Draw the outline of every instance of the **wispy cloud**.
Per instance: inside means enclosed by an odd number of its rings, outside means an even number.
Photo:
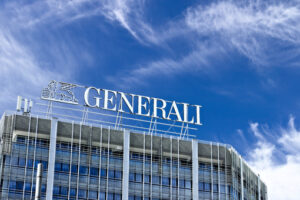
[[[0,85],[1,90],[0,107],[1,111],[8,108],[13,108],[15,104],[17,95],[22,95],[28,98],[33,98],[39,95],[39,88],[47,84],[47,81],[61,77],[61,75],[52,71],[48,69],[44,69],[40,66],[32,53],[15,39],[12,34],[6,31],[0,31],[0,71],[1,69],[0,78]]]
[[[76,49],[70,42],[67,47],[65,43],[56,37],[55,39],[49,34],[41,29],[37,25],[47,18],[49,11],[42,14],[42,10],[45,10],[45,5],[39,2],[24,5],[20,2],[9,2],[2,5],[0,15],[0,86],[1,90],[0,107],[1,112],[7,109],[13,109],[15,104],[17,95],[23,96],[27,98],[35,98],[39,96],[41,88],[47,85],[48,81],[55,79],[63,80],[67,81],[74,74],[75,68],[75,57],[72,53],[72,49]],[[40,40],[33,37],[33,30],[37,30],[42,34],[44,40]],[[53,40],[57,43],[52,44],[51,40]],[[45,21],[42,23],[47,23],[50,21]]]
[[[147,84],[150,79],[157,76],[170,78],[179,74],[185,73],[196,72],[201,72],[202,74],[206,74],[211,73],[213,69],[209,66],[213,61],[212,57],[216,56],[217,52],[221,53],[225,50],[221,48],[215,48],[214,44],[201,44],[203,45],[198,45],[197,49],[180,58],[167,58],[156,61],[151,62],[145,65],[139,67],[133,70],[128,72],[126,76],[118,75],[116,77],[120,77],[118,83],[122,82],[124,86],[126,85],[131,86],[136,84],[140,84],[142,85]],[[113,82],[115,81],[115,77],[108,77],[107,81]]]
[[[144,19],[144,0],[105,0],[101,1],[85,0],[68,0],[66,1],[50,0],[35,2],[20,6],[20,3],[16,2],[11,2],[6,5],[7,8],[16,8],[11,11],[13,15],[13,21],[23,26],[32,27],[40,24],[51,23],[62,25],[66,23],[71,23],[78,20],[88,18],[94,16],[103,16],[110,22],[116,22],[124,28],[138,41],[143,44],[158,44],[161,39],[149,24]]]
[[[195,30],[200,35],[211,35],[211,37],[220,39],[222,43],[228,43],[250,59],[257,64],[263,65],[268,63],[268,58],[273,57],[267,54],[278,54],[280,50],[274,52],[278,47],[287,44],[297,46],[294,48],[299,48],[300,40],[300,5],[298,1],[291,1],[290,3],[276,2],[272,2],[268,1],[263,3],[260,1],[219,1],[221,2],[211,4],[207,6],[200,6],[188,9],[186,13],[186,25]]]
[[[262,179],[266,182],[268,189],[269,199],[276,200],[297,200],[300,195],[299,187],[300,183],[300,177],[299,173],[300,169],[300,131],[295,128],[295,121],[293,117],[291,117],[287,127],[283,127],[272,129],[265,129],[257,123],[251,123],[250,128],[258,140],[255,148],[248,155],[248,159],[249,163],[255,170],[261,174]],[[276,139],[272,140],[273,139],[266,135],[276,134]]]
[[[190,7],[182,13],[181,18],[171,21],[163,30],[159,30],[155,27],[148,26],[151,32],[143,32],[143,25],[139,26],[139,24],[148,24],[143,20],[142,12],[139,12],[139,23],[135,23],[128,16],[125,12],[121,12],[130,26],[130,30],[134,30],[132,34],[136,34],[136,38],[146,38],[147,35],[151,35],[153,39],[146,39],[155,44],[159,44],[172,39],[180,37],[185,43],[195,47],[188,50],[185,57],[176,58],[166,57],[152,61],[142,66],[138,65],[130,72],[131,78],[123,77],[124,81],[131,83],[137,80],[141,83],[146,82],[145,78],[159,74],[165,75],[164,71],[173,76],[174,68],[178,72],[189,71],[190,68],[195,67],[193,60],[195,59],[194,55],[208,63],[214,60],[213,55],[205,52],[202,47],[209,43],[216,44],[212,46],[207,46],[210,53],[214,51],[215,55],[226,57],[230,53],[234,54],[237,52],[241,55],[249,59],[258,70],[264,69],[271,66],[290,66],[294,65],[293,59],[299,56],[300,42],[300,5],[299,1],[284,2],[240,1],[235,1],[229,0]],[[200,62],[196,68],[203,68],[203,62]],[[218,51],[223,48],[227,51]],[[161,35],[165,36],[160,38]]]

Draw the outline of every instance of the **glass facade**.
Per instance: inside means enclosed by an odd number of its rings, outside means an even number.
[[[207,200],[211,199],[226,200],[267,200],[267,190],[265,184],[252,171],[232,147],[225,145],[196,141],[196,148],[193,147],[191,140],[174,138],[168,136],[143,134],[123,131],[71,122],[67,122],[20,115],[2,116],[0,127],[2,141],[0,148],[1,170],[0,175],[1,179],[0,192],[1,199],[33,199],[35,194],[37,163],[42,163],[43,167],[41,191],[41,199],[96,199],[111,200],[128,199],[132,200],[153,199],[195,199]],[[128,141],[129,149],[125,148]],[[191,156],[196,151],[196,157]]]

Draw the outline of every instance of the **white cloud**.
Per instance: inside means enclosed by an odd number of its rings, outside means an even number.
[[[41,24],[48,23],[61,24],[70,23],[75,21],[93,16],[103,16],[111,22],[116,22],[124,28],[136,39],[142,44],[146,44],[150,43],[157,44],[161,41],[161,34],[159,37],[157,34],[149,24],[144,21],[144,0],[105,0],[101,1],[85,0],[69,0],[65,1],[53,0],[47,0],[23,5],[19,3],[13,2],[6,4],[6,8],[13,8],[13,21],[21,26],[32,27]]]
[[[124,72],[120,73],[120,75],[116,76],[118,80],[118,86],[120,81],[129,87],[136,84],[141,84],[141,85],[145,84],[152,78],[156,76],[169,78],[177,75],[183,73],[197,72],[201,72],[202,74],[206,74],[211,73],[213,69],[210,65],[213,59],[217,57],[216,54],[225,51],[221,48],[215,48],[214,44],[209,44],[203,43],[205,44],[198,45],[197,49],[180,58],[172,59],[174,58],[167,58],[151,62],[139,67],[134,69],[126,74],[126,76],[123,76]],[[108,77],[108,81],[115,83],[115,77]]]
[[[35,58],[30,51],[16,40],[12,35],[12,34],[6,31],[0,31],[0,86],[1,90],[0,107],[1,111],[6,109],[13,110],[16,102],[16,97],[19,95],[23,95],[23,97],[32,98],[38,97],[42,85],[42,87],[47,85],[47,81],[61,77],[61,75],[52,71],[48,69],[44,69],[40,67]]]
[[[205,52],[202,47],[207,47],[209,51],[217,55],[226,57],[226,51],[232,53],[236,51],[245,56],[257,66],[256,70],[262,70],[261,66],[281,65],[286,67],[295,58],[299,56],[300,40],[300,1],[283,2],[259,1],[229,1],[219,1],[205,5],[202,4],[188,8],[181,17],[168,23],[161,31],[156,27],[152,27],[143,20],[143,15],[142,6],[137,9],[132,9],[130,1],[125,1],[120,4],[110,3],[114,6],[109,7],[107,14],[107,18],[113,19],[119,21],[133,36],[139,40],[147,41],[153,44],[161,44],[172,39],[179,37],[184,40],[186,44],[193,46],[184,57],[176,58],[167,57],[146,63],[142,66],[138,65],[130,72],[131,76],[121,78],[128,83],[145,83],[148,77],[154,77],[157,75],[165,75],[167,71],[169,75],[175,75],[179,72],[189,72],[195,65],[189,65],[197,57],[207,64],[216,59],[210,54]],[[199,62],[197,69],[203,68],[203,62]],[[213,43],[216,45],[211,46],[205,45],[205,43]],[[196,37],[191,37],[192,33],[196,33]],[[219,51],[219,49],[227,49],[224,51]],[[205,66],[208,70],[209,65]],[[274,86],[274,83],[268,82]],[[134,11],[135,15],[131,15]]]
[[[253,167],[255,171],[260,173],[262,179],[267,184],[269,196],[269,199],[276,200],[298,200],[300,195],[299,184],[300,186],[300,173],[299,175],[300,167],[300,131],[295,128],[294,118],[291,117],[287,128],[281,127],[280,129],[268,130],[260,127],[258,123],[251,123],[250,128],[258,140],[255,149],[248,154],[249,165]],[[274,140],[268,137],[271,133],[279,136]]]
[[[200,35],[205,36],[205,35],[210,36],[214,39],[220,39],[222,43],[226,43],[232,46],[257,64],[267,64],[269,58],[274,56],[268,55],[269,54],[279,53],[274,51],[279,45],[287,44],[296,45],[299,49],[300,39],[300,5],[298,1],[282,2],[273,2],[267,1],[263,3],[260,1],[220,1],[216,3],[212,3],[207,6],[200,6],[188,9],[186,13],[186,22],[187,26],[194,30]]]

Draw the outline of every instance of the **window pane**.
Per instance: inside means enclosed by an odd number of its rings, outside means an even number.
[[[144,182],[146,183],[150,183],[150,175],[144,175]]]
[[[72,197],[76,196],[76,188],[71,188],[70,191],[70,196],[74,196]]]
[[[101,177],[106,177],[106,169],[101,169]]]
[[[142,175],[137,173],[135,179],[136,177],[136,182],[142,182]]]
[[[17,181],[16,184],[16,189],[19,190],[23,190],[24,182],[20,181]]]
[[[66,187],[61,187],[61,195],[68,195],[68,188]]]
[[[170,185],[170,179],[167,177],[163,177],[162,180],[162,185]]]
[[[92,176],[98,176],[99,174],[99,169],[97,168],[91,168],[90,171],[91,169],[90,174]]]
[[[67,172],[69,172],[69,164],[64,164],[66,163],[62,164],[62,171]]]
[[[88,168],[84,166],[80,166],[79,171],[81,175],[87,175],[88,173]]]
[[[106,199],[105,192],[101,192],[100,191],[99,200],[105,200]]]
[[[114,170],[109,170],[108,175],[109,178],[114,178]]]
[[[55,163],[55,171],[61,171],[61,163]]]
[[[120,171],[115,171],[115,178],[118,179],[122,179],[122,172]]]
[[[177,187],[178,183],[177,184],[177,179],[176,178],[172,178],[172,185],[173,187]]]
[[[78,170],[77,165],[72,165],[71,171],[73,172],[71,173],[77,173]]]
[[[89,191],[89,198],[97,199],[97,192],[95,191]]]
[[[19,166],[24,167],[25,167],[26,162],[25,158],[19,158]]]
[[[179,187],[184,188],[185,186],[185,181],[181,179],[179,181]]]
[[[134,173],[130,173],[129,176],[129,181],[135,181],[135,174]]]
[[[191,181],[187,180],[185,182],[185,188],[191,189]]]
[[[79,189],[78,192],[78,197],[82,198],[86,198],[86,190]]]
[[[55,195],[59,195],[60,193],[60,187],[58,186],[54,186],[53,189],[53,194]]]
[[[155,184],[160,184],[160,177],[158,176],[153,176],[152,182],[153,181],[152,183]]]

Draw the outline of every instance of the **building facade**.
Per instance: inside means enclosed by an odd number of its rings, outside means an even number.
[[[113,200],[125,199],[134,200],[150,199],[154,200],[165,199],[190,199],[213,200],[267,200],[267,187],[249,167],[237,152],[229,145],[201,141],[194,139],[184,139],[172,136],[142,133],[138,133],[127,129],[117,129],[96,125],[78,123],[61,119],[48,119],[31,115],[11,114],[2,116],[0,127],[1,144],[0,149],[0,175],[1,179],[0,190],[0,199],[34,199],[37,163],[42,163],[43,167],[41,191],[41,199],[90,199]]]

